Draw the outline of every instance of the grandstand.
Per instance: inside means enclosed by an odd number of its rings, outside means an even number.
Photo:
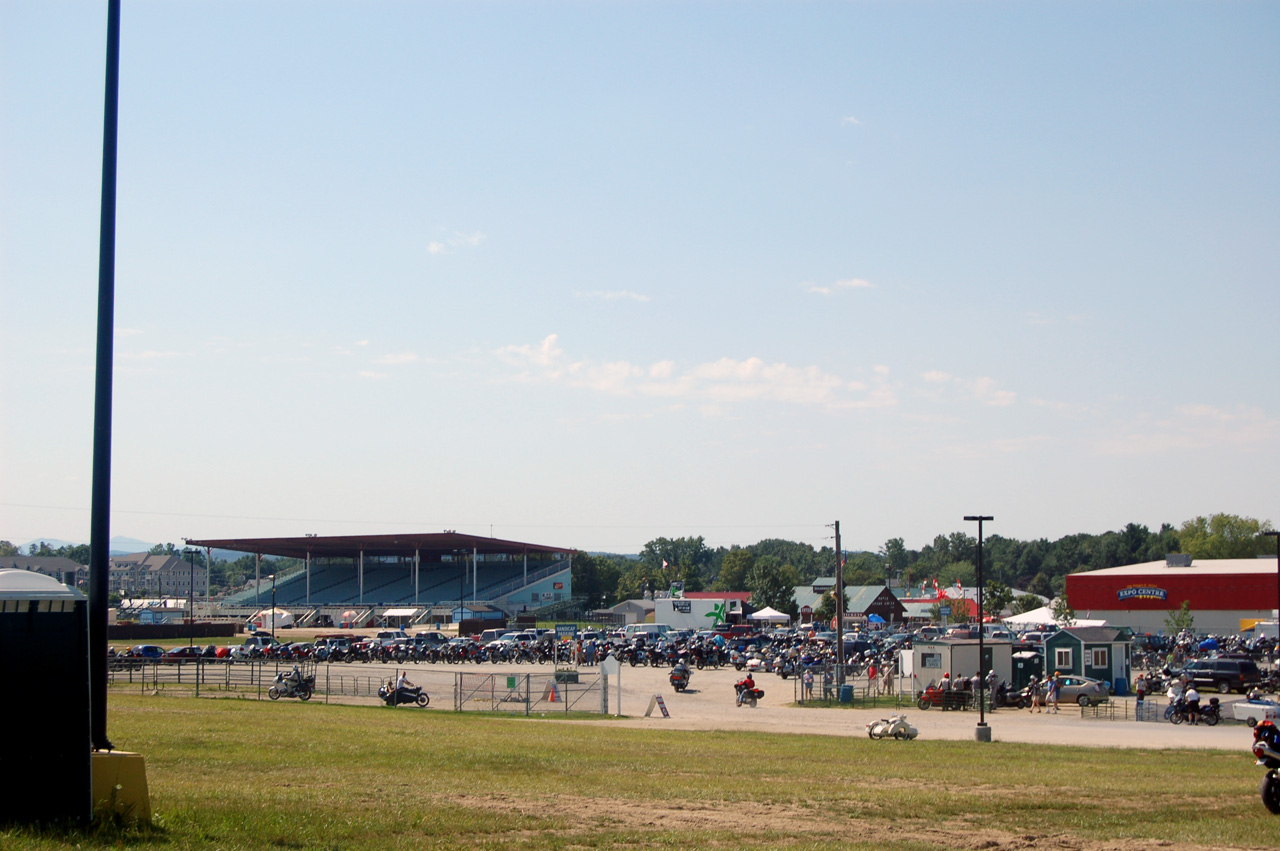
[[[304,620],[335,617],[336,609],[356,610],[363,618],[391,616],[416,621],[463,603],[486,603],[508,611],[531,610],[571,599],[571,549],[444,532],[435,534],[202,540],[187,540],[187,545],[257,554],[260,569],[252,588],[229,597],[221,606],[228,611],[271,604],[294,611]],[[305,568],[277,578],[274,587],[261,582],[261,558],[265,556],[293,557],[305,561]]]

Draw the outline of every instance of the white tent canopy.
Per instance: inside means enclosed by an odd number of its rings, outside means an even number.
[[[1004,618],[1003,622],[1007,625],[1016,626],[1021,625],[1026,626],[1030,625],[1051,624],[1055,623],[1053,612],[1050,606],[1045,606],[1017,615]],[[1072,621],[1072,626],[1079,627],[1085,627],[1106,626],[1106,620],[1096,619],[1077,618]]]
[[[291,626],[294,622],[294,616],[289,612],[279,608],[265,609],[252,615],[249,620],[258,627],[273,632],[276,628]]]
[[[769,606],[748,616],[750,620],[761,621],[789,623],[791,619],[789,615],[778,611]]]

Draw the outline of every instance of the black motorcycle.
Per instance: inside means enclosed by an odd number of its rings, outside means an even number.
[[[1254,726],[1254,740],[1252,751],[1256,759],[1255,764],[1269,769],[1260,782],[1259,789],[1263,803],[1267,810],[1273,814],[1280,815],[1280,747],[1280,731],[1272,721],[1266,719]]]
[[[687,687],[689,683],[691,672],[687,665],[682,662],[673,667],[669,676],[669,680],[676,692],[683,692]]]
[[[429,696],[418,686],[408,686],[397,689],[387,685],[382,685],[377,692],[387,706],[408,705],[415,705],[419,707],[426,707],[429,703]]]

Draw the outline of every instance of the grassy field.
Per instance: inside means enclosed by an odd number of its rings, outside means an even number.
[[[1247,753],[1081,749],[997,743],[872,741],[856,738],[624,729],[604,718],[575,724],[377,707],[112,695],[110,735],[118,747],[146,754],[155,821],[151,829],[106,828],[78,832],[0,829],[0,848],[151,847],[162,849],[351,849],[788,848],[1019,848],[1142,849],[1169,842],[1175,847],[1280,848],[1280,819],[1265,812],[1255,790],[1261,773]]]

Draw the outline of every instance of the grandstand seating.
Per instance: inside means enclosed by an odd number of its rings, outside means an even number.
[[[458,601],[460,591],[466,600],[487,600],[491,591],[502,597],[523,584],[524,566],[518,563],[503,562],[488,564],[481,561],[474,585],[469,574],[463,589],[460,565],[424,566],[420,569],[416,597],[412,568],[404,565],[365,564],[362,596],[358,572],[349,564],[332,565],[316,563],[312,565],[309,600],[305,570],[278,581],[274,591],[276,605],[281,607],[314,606],[375,606],[412,605],[416,601],[419,606],[447,605]],[[228,597],[224,605],[254,605],[256,599],[263,605],[270,605],[272,590],[265,586],[259,596],[251,589]],[[535,567],[539,571],[549,565],[540,562]],[[529,576],[534,577],[535,566],[530,564]]]

